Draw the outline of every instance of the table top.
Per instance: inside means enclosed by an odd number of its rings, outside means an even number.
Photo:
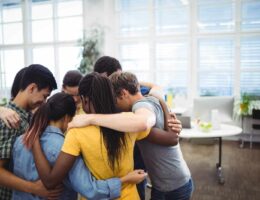
[[[221,124],[220,127],[220,129],[216,130],[213,129],[208,132],[203,132],[196,127],[194,127],[190,129],[186,129],[184,128],[181,132],[179,136],[183,138],[209,138],[220,137],[224,137],[236,135],[242,133],[242,129],[240,127],[232,125],[225,124]]]

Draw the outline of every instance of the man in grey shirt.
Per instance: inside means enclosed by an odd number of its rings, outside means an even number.
[[[190,199],[193,189],[190,171],[183,157],[179,144],[172,146],[165,146],[158,144],[158,140],[155,145],[155,143],[150,140],[148,135],[148,137],[138,143],[142,155],[152,183],[152,190],[151,199],[170,200],[175,199]],[[120,109],[127,111],[131,110],[135,113],[141,110],[145,110],[155,117],[155,122],[154,127],[164,130],[164,114],[161,106],[159,100],[154,97],[143,97],[140,92],[138,81],[135,75],[127,72],[123,72],[121,73],[115,73],[111,75],[110,79],[113,85],[117,99],[117,103]],[[160,140],[160,136],[156,139]]]

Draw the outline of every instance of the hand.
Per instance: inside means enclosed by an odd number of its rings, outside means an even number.
[[[57,186],[55,189],[51,190],[47,190],[43,184],[41,180],[39,180],[33,183],[33,185],[32,190],[33,188],[33,194],[34,194],[41,197],[46,198],[50,200],[54,200],[59,199],[60,196],[63,190],[63,186],[61,185]]]
[[[147,176],[147,173],[144,172],[144,170],[135,170],[129,173],[125,176],[121,178],[122,183],[138,184],[139,183],[144,180]]]
[[[0,119],[2,119],[8,128],[13,128],[17,129],[19,127],[20,123],[20,118],[18,114],[13,110],[9,108],[1,107],[0,115]]]
[[[174,113],[170,113],[171,118],[168,120],[168,127],[173,131],[179,134],[180,134],[181,130],[182,130],[182,126],[181,122],[177,119],[175,114]]]
[[[92,115],[90,114],[81,114],[74,116],[74,117],[70,123],[68,125],[68,129],[72,128],[83,127],[87,126],[91,124]]]

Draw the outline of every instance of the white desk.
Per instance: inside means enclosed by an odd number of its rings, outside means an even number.
[[[183,138],[218,138],[219,140],[219,160],[217,164],[216,165],[217,170],[218,180],[220,184],[224,184],[225,183],[225,179],[224,179],[221,165],[222,157],[222,137],[237,135],[241,133],[242,133],[242,129],[239,127],[231,125],[224,124],[220,124],[220,129],[216,130],[212,130],[209,132],[203,132],[201,131],[196,127],[189,129],[183,129],[180,134],[180,137]]]
[[[239,127],[231,125],[223,124],[221,124],[220,127],[220,129],[216,130],[213,129],[209,132],[203,132],[201,131],[197,128],[186,129],[184,128],[181,133],[180,136],[180,137],[187,138],[211,138],[222,137],[226,137],[240,134],[242,131],[243,130]]]

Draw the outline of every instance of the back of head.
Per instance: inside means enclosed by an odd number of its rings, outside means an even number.
[[[109,78],[113,86],[114,91],[117,97],[118,97],[121,95],[121,91],[124,89],[128,91],[131,95],[135,95],[136,93],[140,91],[140,86],[136,76],[132,73],[128,72],[116,72],[118,73],[113,73]]]
[[[104,56],[100,58],[96,61],[96,62],[94,66],[94,72],[103,73],[107,73],[107,76],[109,76],[113,73],[119,70],[123,70],[122,69],[120,62],[116,59],[112,57],[108,56]]]
[[[70,87],[74,87],[79,86],[80,81],[83,77],[83,75],[77,70],[72,70],[68,71],[65,75],[63,79],[63,87],[67,87],[66,86]]]
[[[15,98],[21,88],[21,81],[24,73],[27,68],[28,67],[25,67],[23,68],[19,71],[18,72],[15,77],[12,85],[11,92],[11,100]]]
[[[109,79],[95,72],[88,74],[81,80],[79,87],[79,94],[85,98],[88,97],[90,102],[92,103],[96,113],[108,114],[112,113],[116,113],[117,111],[112,85]],[[120,159],[123,154],[122,154],[126,147],[126,142],[125,135],[118,131],[103,127],[101,127],[101,131],[105,146],[107,150],[107,154],[109,162],[109,165],[113,171],[119,168],[120,163]]]
[[[81,81],[79,85],[79,93],[81,96],[88,97],[89,99],[92,103],[94,107],[96,113],[115,113],[117,112],[115,99],[113,89],[111,83],[108,78],[101,75],[95,72],[86,75]]]
[[[53,75],[51,71],[47,68],[39,64],[33,64],[29,66],[28,66],[26,70],[24,72],[20,83],[21,83],[20,91],[21,90],[25,90],[29,84],[34,83],[37,85],[39,91],[40,90],[45,88],[49,88],[50,90],[57,89],[57,84]]]
[[[73,99],[70,95],[63,93],[56,93],[48,99],[48,101],[44,104],[40,106],[38,110],[34,114],[28,129],[24,137],[24,144],[29,148],[31,148],[34,141],[36,137],[41,135],[48,125],[50,121],[57,121],[61,119],[67,115],[71,117],[73,117],[74,116],[76,111],[76,107],[75,103]]]

